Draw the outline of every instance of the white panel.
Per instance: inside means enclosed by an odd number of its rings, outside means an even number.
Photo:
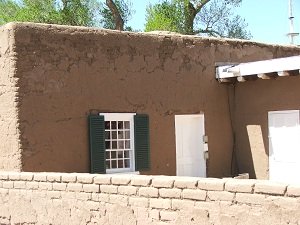
[[[299,114],[299,110],[289,110],[285,111],[279,111],[269,112],[269,170],[270,180],[286,182],[295,182],[300,183],[300,178],[298,172],[300,169],[300,135]]]
[[[294,56],[290,57],[280,58],[275,59],[259,61],[254,62],[242,63],[238,65],[232,66],[233,65],[223,66],[217,67],[216,72],[216,78],[226,78],[240,76],[263,74],[275,72],[281,72],[286,71],[299,70],[300,68],[300,56]]]
[[[176,115],[175,118],[176,145],[176,165],[177,163],[176,174],[179,176],[195,176],[206,177],[206,162],[204,158],[204,145],[203,141],[204,129],[204,115]]]

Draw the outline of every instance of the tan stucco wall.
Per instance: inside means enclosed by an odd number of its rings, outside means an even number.
[[[191,36],[157,35],[153,34],[131,33],[85,28],[24,23],[13,24],[15,34],[17,63],[15,77],[18,81],[18,108],[20,140],[22,155],[22,171],[33,171],[89,172],[89,161],[87,115],[91,112],[128,112],[147,113],[150,118],[151,164],[152,168],[149,174],[176,175],[174,115],[191,114],[203,112],[205,116],[205,129],[209,139],[209,147],[208,176],[221,177],[231,175],[231,171],[234,166],[232,152],[233,147],[231,122],[246,123],[240,119],[235,122],[231,114],[237,114],[238,109],[231,110],[228,103],[232,100],[238,104],[243,95],[237,97],[238,89],[232,95],[232,86],[218,83],[215,79],[215,62],[245,62],[297,54],[298,49],[243,41],[210,39]],[[252,172],[246,148],[238,144],[239,172]],[[237,132],[242,128],[237,127]]]
[[[218,179],[214,178],[190,178],[162,176],[138,176],[104,175],[53,173],[2,173],[0,175],[0,221],[1,225],[22,224],[108,224],[113,225],[126,224],[130,225],[135,224],[141,225],[160,224],[175,224],[180,225],[185,224],[226,225],[250,225],[254,224],[269,225],[299,224],[300,220],[300,187],[296,185],[291,185],[258,180]]]
[[[14,28],[13,23],[4,27],[0,27],[0,170],[21,170],[21,152],[19,146],[18,114],[17,113],[17,78],[14,76],[16,71],[15,70],[16,66],[14,34]]]
[[[269,146],[268,131],[268,111],[300,109],[300,97],[299,93],[300,79],[299,75],[294,77],[282,77],[275,80],[259,80],[250,82],[240,83],[236,85],[236,134],[238,159],[240,172],[250,172],[251,177],[256,177],[262,179],[267,179],[269,166],[268,163]]]

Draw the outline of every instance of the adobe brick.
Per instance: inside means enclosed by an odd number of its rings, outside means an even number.
[[[197,178],[179,177],[181,178],[176,178],[175,183],[174,181],[174,186],[175,188],[190,189],[195,189],[197,186],[198,180]]]
[[[260,181],[255,184],[254,191],[256,193],[260,193],[274,195],[284,195],[287,189],[287,184],[283,184],[269,181]]]
[[[162,188],[172,188],[174,184],[175,179],[173,177],[165,176],[158,176],[160,177],[156,177],[152,179],[152,185],[153,187]]]
[[[130,183],[131,179],[130,175],[114,175],[116,176],[112,176],[111,180],[112,184],[119,185],[126,185]]]
[[[150,185],[152,181],[152,177],[151,176],[139,175],[135,175],[137,176],[132,176],[131,179],[131,185],[136,186],[141,186],[146,187]]]
[[[84,186],[80,183],[68,183],[67,186],[67,191],[70,191],[81,192],[83,187],[81,186]]]
[[[176,220],[178,216],[178,212],[174,211],[168,211],[162,210],[164,211],[160,211],[160,220],[165,221],[174,221]]]
[[[33,180],[36,181],[46,181],[47,180],[46,173],[34,173],[34,177]]]
[[[71,183],[75,183],[77,181],[77,177],[76,174],[62,174],[61,179],[62,182]]]
[[[217,201],[233,201],[235,196],[235,194],[230,192],[224,191],[209,191],[207,192],[207,196],[210,200]]]
[[[118,188],[118,192],[119,194],[130,195],[135,195],[137,194],[137,190],[138,188],[134,186],[119,186]]]
[[[287,196],[300,197],[300,185],[289,185],[287,188]]]
[[[122,195],[117,195],[113,194],[109,196],[109,201],[110,203],[119,205],[123,206],[127,206],[128,204],[128,196]]]
[[[77,177],[77,181],[78,183],[89,184],[93,183],[93,180],[96,175],[92,174],[78,174]]]
[[[222,191],[224,190],[225,182],[227,180],[215,178],[203,178],[199,180],[198,179],[197,187],[204,190],[218,191]]]
[[[265,195],[259,194],[240,193],[236,193],[235,200],[235,201],[239,203],[252,204],[261,205],[265,199]]]
[[[156,197],[160,196],[158,194],[158,189],[153,187],[141,187],[138,192],[139,194],[139,196],[150,197]]]
[[[150,198],[149,203],[151,208],[162,209],[170,209],[171,207],[171,199],[167,199],[157,198],[159,199],[154,198]]]
[[[107,185],[111,184],[111,176],[109,175],[98,175],[94,177],[94,183],[97,184],[107,184]]]
[[[233,192],[248,193],[252,193],[255,185],[256,181],[251,179],[229,179],[231,180],[227,180],[225,184],[225,191]]]
[[[17,189],[26,189],[26,182],[24,181],[14,181],[14,188]]]
[[[52,183],[43,182],[39,182],[39,190],[52,190],[53,186],[52,187]]]
[[[165,198],[180,198],[181,196],[181,194],[182,190],[177,188],[170,189],[168,188],[160,188],[159,191],[159,196]]]
[[[65,191],[67,188],[67,183],[53,183],[53,190],[58,191]]]
[[[149,200],[148,198],[140,197],[129,197],[129,205],[137,207],[143,207],[147,208],[149,205]]]
[[[99,192],[100,190],[100,189],[99,185],[95,184],[83,184],[83,191],[86,192]]]
[[[203,201],[205,200],[207,195],[206,191],[202,190],[185,189],[182,192],[182,198],[187,199],[195,200],[199,200]]]
[[[57,173],[48,173],[47,176],[47,181],[52,182],[61,182],[61,174]]]
[[[195,201],[189,200],[172,199],[172,209],[175,210],[188,210],[192,209],[195,205]]]
[[[24,172],[20,173],[20,180],[23,181],[32,181],[33,179],[34,174],[31,172]]]
[[[112,185],[100,185],[100,191],[103,193],[115,194],[119,191],[117,191],[118,186]]]

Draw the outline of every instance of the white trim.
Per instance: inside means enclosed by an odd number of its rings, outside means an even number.
[[[264,74],[277,73],[282,74],[282,72],[289,71],[300,70],[300,56],[294,56],[290,57],[280,58],[275,59],[259,61],[245,63],[237,64],[239,65],[234,65],[218,66],[216,69],[216,78],[218,79],[244,76]]]
[[[134,139],[134,116],[137,114],[135,113],[100,113],[98,114],[104,116],[104,120],[107,121],[115,121],[113,120],[120,121],[130,121],[130,150],[131,148],[130,155],[130,168],[120,168],[110,169],[106,169],[106,173],[108,174],[117,173],[124,173],[135,172],[135,158]]]

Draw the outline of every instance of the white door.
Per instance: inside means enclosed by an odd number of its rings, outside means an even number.
[[[204,145],[203,141],[204,129],[204,115],[200,114],[195,115],[175,115],[175,123],[176,145],[176,172],[177,176],[187,176],[202,177],[206,177],[206,161],[204,158]]]
[[[300,137],[299,114],[299,110],[287,110],[285,111],[277,111],[269,112],[268,118],[269,120],[269,179],[275,181],[294,183],[300,183],[300,178],[299,174],[300,168]]]

